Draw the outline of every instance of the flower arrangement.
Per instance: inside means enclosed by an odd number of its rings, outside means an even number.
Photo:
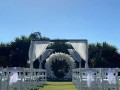
[[[48,76],[49,74],[49,77],[55,77],[55,76],[52,70],[52,62],[56,62],[54,61],[58,60],[60,61],[65,60],[69,67],[69,69],[68,73],[71,74],[70,72],[72,72],[72,70],[75,66],[75,60],[69,55],[64,53],[59,52],[51,54],[49,58],[46,59],[46,63],[45,66],[47,73]],[[68,75],[67,73],[66,75]],[[69,76],[70,76],[70,75],[69,74]],[[66,77],[66,76],[65,75],[65,77]]]

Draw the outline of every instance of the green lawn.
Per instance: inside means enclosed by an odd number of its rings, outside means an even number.
[[[40,89],[38,90],[76,90],[76,89],[72,82],[47,82],[47,85],[43,86],[45,87],[40,87]]]

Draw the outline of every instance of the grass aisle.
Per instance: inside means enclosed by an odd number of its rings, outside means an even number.
[[[76,89],[72,82],[47,82],[47,85],[43,86],[45,87],[40,87],[40,89],[38,90],[76,90]]]

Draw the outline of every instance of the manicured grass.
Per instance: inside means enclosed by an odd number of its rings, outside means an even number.
[[[76,89],[72,82],[47,82],[47,83],[44,87],[40,87],[39,90],[76,90]]]

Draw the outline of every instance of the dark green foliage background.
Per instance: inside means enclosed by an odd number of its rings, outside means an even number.
[[[49,38],[47,37],[43,37],[40,32],[33,32],[35,33],[31,33],[28,37],[24,36],[18,37],[13,41],[12,41],[9,43],[1,43],[0,46],[0,67],[28,67],[29,65],[27,63],[28,57],[28,53],[31,40],[49,40]],[[89,66],[92,67],[120,67],[120,56],[119,52],[118,52],[116,47],[107,43],[108,42],[105,42],[101,43],[95,43],[89,44]],[[61,52],[69,54],[67,50],[68,49],[73,48],[69,45],[65,44],[65,42],[59,42],[59,38],[58,41],[53,44],[51,44],[47,47],[50,48],[56,49],[53,51],[55,52]],[[38,64],[37,62],[36,65]]]
[[[67,72],[68,74],[69,68],[70,70],[68,63],[67,64],[66,60],[54,60],[56,61],[52,62],[52,66],[50,67],[52,67],[52,71],[53,71],[55,76],[58,78],[63,78],[66,74]]]

